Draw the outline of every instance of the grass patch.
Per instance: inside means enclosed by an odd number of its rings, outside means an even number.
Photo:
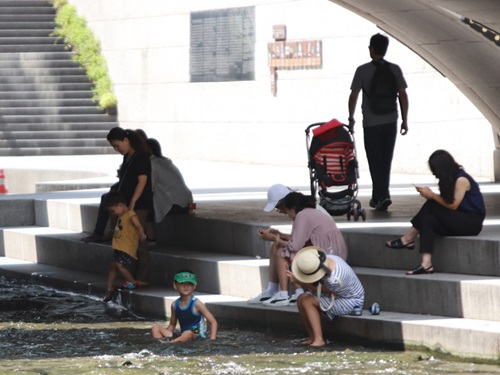
[[[56,36],[58,41],[62,41],[70,49],[74,52],[72,59],[85,69],[87,76],[94,86],[92,87],[94,101],[98,102],[99,107],[105,110],[116,108],[117,100],[115,95],[112,90],[112,82],[109,75],[106,61],[101,52],[101,46],[99,41],[88,26],[85,18],[77,14],[74,6],[67,3],[67,0],[53,0],[53,6],[57,9],[56,22],[57,26],[51,35]]]

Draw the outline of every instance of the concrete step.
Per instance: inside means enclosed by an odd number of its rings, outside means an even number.
[[[51,35],[54,31],[54,29],[19,29],[15,30],[5,29],[0,29],[0,37],[47,37]]]
[[[365,287],[365,306],[369,306],[374,302],[378,302],[383,309],[414,314],[429,314],[449,317],[500,321],[498,313],[500,306],[500,279],[496,278],[450,274],[440,274],[410,277],[395,271],[354,267],[355,271]],[[151,248],[150,283],[159,285],[172,278],[176,271],[189,261],[189,266],[198,276],[200,292],[221,294],[248,299],[258,294],[268,282],[268,259],[258,259],[251,257],[213,251],[209,252],[183,248],[156,246]],[[52,215],[49,219],[53,227],[3,228],[4,250],[5,256],[90,273],[106,273],[112,252],[110,244],[86,244],[80,241],[82,233],[55,228],[59,224]],[[80,226],[77,215],[72,225]],[[35,209],[41,206],[35,201]]]
[[[0,116],[4,117],[15,116],[51,116],[74,115],[91,115],[102,114],[105,112],[94,104],[92,102],[90,106],[76,106],[44,107],[0,107]]]
[[[64,51],[62,52],[53,52],[49,53],[43,52],[33,52],[11,53],[2,53],[1,58],[2,56],[2,61],[6,62],[11,61],[17,62],[22,61],[22,62],[33,61],[55,60],[59,60],[70,59],[75,53],[71,51]],[[0,28],[0,33],[2,30]]]
[[[75,75],[43,76],[0,76],[0,90],[5,91],[9,91],[9,86],[3,87],[1,85],[7,84],[11,85],[16,84],[30,84],[39,86],[43,87],[45,85],[54,85],[66,83],[90,83],[88,78],[83,72]],[[30,91],[28,90],[23,90],[15,89],[12,91]]]
[[[67,107],[77,108],[82,107],[96,107],[96,103],[93,99],[89,98],[73,98],[59,99],[55,98],[45,99],[14,99],[16,100],[8,99],[0,99],[0,113],[5,108],[13,109],[16,108],[27,110],[25,109],[33,110],[34,108]]]
[[[0,14],[0,23],[13,23],[11,22],[20,23],[24,22],[35,23],[54,23],[55,11],[50,12],[50,14],[38,14],[31,12],[28,14],[18,13],[14,14],[10,14],[4,11],[5,7]]]
[[[51,60],[4,60],[0,61],[0,69],[31,69],[52,68],[50,69],[59,68],[81,68],[76,62],[72,60],[69,54],[66,59],[60,60],[55,59]]]
[[[41,93],[57,91],[84,91],[91,92],[92,85],[89,81],[82,77],[80,77],[79,80],[81,82],[65,82],[61,83],[57,82],[36,83],[32,81],[30,82],[14,82],[10,83],[8,82],[2,83],[0,81],[0,93],[33,92]]]
[[[198,204],[196,216],[188,215],[172,219],[166,218],[157,236],[160,243],[170,247],[185,247],[209,252],[213,251],[255,257],[267,257],[268,248],[266,243],[258,238],[256,232],[259,227],[273,225],[278,226],[283,232],[291,229],[290,221],[282,215],[265,214],[256,201],[237,201],[217,202],[203,201]],[[349,247],[349,263],[353,266],[403,271],[414,268],[419,262],[418,251],[398,250],[389,249],[384,246],[386,240],[400,236],[409,225],[404,226],[399,222],[391,223],[383,222],[350,223],[345,220],[337,222]],[[481,235],[470,237],[449,237],[437,239],[434,263],[436,273],[445,273],[486,276],[500,276],[499,248],[500,240],[500,228],[498,223],[487,221]],[[85,211],[90,222],[81,228],[66,228],[81,231],[92,231],[100,196],[106,191],[96,191],[94,200],[80,203],[81,209]],[[63,217],[61,224],[69,222],[69,218]],[[42,226],[49,225],[45,222],[37,222]],[[59,206],[54,212],[60,211]],[[52,209],[49,203],[47,209]]]
[[[67,148],[78,147],[105,147],[109,148],[109,142],[104,138],[84,138],[80,137],[76,138],[67,138],[63,137],[50,139],[38,139],[35,134],[33,139],[20,139],[0,140],[0,148],[22,148],[52,148],[63,147]]]
[[[47,76],[77,76],[81,74],[85,74],[85,70],[82,68],[74,65],[70,67],[56,67],[52,68],[42,67],[29,68],[24,66],[19,68],[0,68],[0,77],[4,76],[8,77],[17,76],[36,77]],[[67,62],[72,64],[72,61]]]
[[[44,0],[1,0],[0,3],[0,8],[11,7],[26,7],[30,8],[35,7],[52,7],[52,6],[48,1]]]
[[[86,130],[76,130],[52,131],[40,130],[35,133],[28,131],[20,131],[10,132],[0,131],[0,138],[4,140],[29,140],[30,142],[37,143],[33,140],[36,136],[36,140],[49,139],[47,140],[78,139],[100,139],[105,140],[109,131],[108,129],[90,130],[84,129]]]
[[[113,127],[118,126],[118,123],[114,121],[104,122],[99,122],[98,121],[89,123],[85,122],[49,123],[22,123],[6,124],[2,124],[2,131],[13,133],[18,131],[22,132],[45,131],[63,131],[100,130],[104,129],[108,131]]]
[[[199,291],[248,298],[255,296],[262,291],[261,279],[266,278],[268,261],[244,256],[213,252],[209,253],[183,248],[171,248],[167,249],[155,248],[151,253],[150,283],[158,285],[163,285],[167,279],[171,279],[177,270],[189,259],[190,268],[199,275],[200,286]],[[86,244],[80,240],[86,234],[56,228],[36,227],[25,227],[21,228],[2,228],[5,256],[89,273],[106,274],[111,261],[112,249],[110,244]],[[76,217],[73,225],[77,225],[78,217]]]
[[[0,46],[26,45],[47,45],[54,44],[58,42],[57,38],[52,36],[39,36],[35,37],[31,36],[10,36],[6,37],[4,36],[0,36]]]
[[[42,124],[59,123],[98,122],[116,122],[116,117],[103,114],[88,114],[84,115],[70,114],[65,115],[39,115],[35,116],[31,115],[6,115],[2,116],[2,120],[7,124]]]
[[[429,275],[407,276],[404,272],[392,270],[361,267],[353,267],[365,288],[366,297],[365,306],[370,306],[373,302],[377,302],[386,310],[417,314],[427,314],[461,318],[500,321],[500,278],[492,277],[446,273],[437,273]]]
[[[365,309],[362,316],[345,316],[336,318],[334,323],[323,321],[324,338],[334,337],[338,339],[357,339],[365,345],[369,343],[409,349],[413,347],[425,348],[463,358],[498,361],[498,349],[500,333],[500,322],[453,318],[430,315],[407,314],[382,310],[380,315],[370,315]],[[296,307],[273,308],[262,305],[248,305],[243,299],[217,294],[195,293],[203,301],[218,320],[237,323],[243,322],[259,329],[305,331],[300,321]],[[101,275],[70,271],[68,269],[0,257],[0,273],[9,278],[28,280],[40,284],[97,296],[104,294],[106,280],[105,274]],[[168,286],[170,279],[167,285],[120,292],[120,302],[133,311],[141,315],[166,319],[169,314],[171,304],[179,295]]]
[[[400,258],[401,264],[393,269],[366,267],[354,267],[366,288],[366,307],[375,301],[382,305],[382,314],[378,316],[364,315],[360,317],[342,317],[325,326],[325,330],[338,338],[344,335],[374,342],[421,346],[463,356],[488,356],[498,361],[499,334],[498,322],[494,312],[498,311],[498,283],[496,278],[438,272],[432,275],[406,276],[401,270],[406,269]],[[255,257],[267,254],[267,245],[255,237],[257,226],[277,225],[284,230],[290,227],[290,221],[282,215],[262,212],[264,200],[215,200],[209,193],[205,199],[195,191],[195,199],[198,204],[196,215],[164,222],[157,232],[161,245],[152,248],[152,288],[122,294],[122,301],[131,309],[145,313],[164,308],[168,311],[167,292],[156,287],[167,285],[164,280],[180,267],[193,266],[206,287],[236,293],[253,288],[258,290],[267,284],[267,260]],[[31,197],[31,202],[21,203],[18,196],[0,196],[0,226],[6,226],[1,220],[8,221],[0,243],[16,256],[36,256],[38,261],[60,262],[66,259],[66,267],[92,267],[89,272],[100,272],[69,281],[73,288],[94,289],[88,282],[99,276],[104,284],[106,271],[101,275],[102,265],[109,261],[110,245],[87,245],[80,242],[81,230],[91,231],[94,225],[99,197],[106,189],[93,191],[40,194]],[[296,312],[293,308],[270,308],[249,305],[240,298],[221,302],[227,295],[211,294],[206,296],[216,317],[225,317],[271,328],[281,327],[301,329]],[[350,241],[358,237],[355,233],[381,235],[381,231],[393,228],[393,234],[408,227],[408,214],[416,211],[410,196],[400,196],[392,211],[381,215],[370,212],[367,223],[354,223],[338,218],[337,223],[348,239],[348,243],[352,256],[356,250]],[[457,237],[458,241],[469,239],[476,242],[474,256],[478,258],[490,257],[487,262],[498,262],[498,257],[482,245],[482,241],[493,241],[498,232],[498,221],[487,219],[486,228],[491,231],[472,238]],[[56,280],[60,278],[53,269],[46,268],[46,275],[37,274],[37,280]],[[27,222],[32,221],[33,228],[18,228],[12,226],[23,219]],[[378,239],[366,236],[363,241],[370,245],[378,243]],[[49,267],[40,264],[25,266],[31,275],[38,266]],[[405,309],[409,310],[422,311],[422,314],[407,313]],[[451,253],[448,259],[451,263],[457,261]],[[412,267],[418,256],[414,251],[413,257]],[[17,259],[15,266],[19,267],[23,261]],[[356,261],[365,262],[369,261],[355,257]],[[494,203],[494,196],[485,199]],[[52,228],[38,229],[49,224]],[[68,269],[61,271],[67,274],[72,273]],[[252,273],[259,269],[259,277]],[[499,213],[489,208],[490,214]],[[399,208],[399,200],[405,204]],[[436,255],[442,248],[437,246]],[[251,275],[247,281],[245,274]]]
[[[16,44],[12,45],[0,45],[0,54],[5,53],[10,53],[17,52],[15,53],[28,52],[61,52],[66,50],[68,48],[63,44]]]
[[[38,3],[37,5],[33,5],[29,6],[26,4],[12,4],[12,6],[2,5],[0,4],[1,8],[0,10],[3,15],[17,15],[15,14],[24,15],[35,15],[48,14],[54,17],[56,12],[54,8],[50,6],[43,6],[43,4]]]
[[[105,147],[83,145],[76,147],[78,146],[67,147],[60,143],[57,147],[29,147],[25,148],[14,146],[11,148],[0,149],[0,156],[4,157],[21,156],[44,156],[55,155],[59,156],[70,155],[90,155],[109,154],[113,154],[115,151],[109,147],[109,144]]]
[[[0,99],[2,103],[11,102],[10,104],[15,105],[16,102],[24,100],[32,100],[35,104],[39,100],[63,100],[86,99],[92,99],[92,92],[88,90],[81,90],[79,91],[20,91],[0,92]]]
[[[17,29],[21,30],[26,29],[54,29],[57,25],[55,21],[53,16],[44,17],[47,19],[51,17],[51,20],[42,20],[40,19],[36,20],[32,18],[31,20],[25,20],[23,21],[15,19],[12,16],[8,17],[4,16],[0,21],[0,29],[17,30]]]
[[[108,123],[116,124],[116,116],[106,116],[92,99],[92,86],[83,70],[71,58],[72,54],[64,44],[52,34],[56,25],[54,21],[56,10],[49,1],[0,1],[0,116],[2,120],[0,147],[0,156],[25,155],[52,155],[100,153],[110,153],[109,146],[103,135],[109,126],[99,127],[99,131],[64,131],[55,133],[67,127],[64,123]],[[85,94],[71,95],[76,91],[86,90]],[[37,124],[36,128],[30,124]]]
[[[489,276],[500,276],[500,229],[497,223],[496,225],[485,225],[484,229],[478,236],[464,237],[452,237],[436,238],[435,247],[435,252],[433,256],[433,265],[436,272]],[[385,242],[399,237],[409,229],[409,225],[405,226],[392,225],[391,227],[360,227],[356,229],[344,229],[343,234],[349,245],[349,261],[353,266],[406,270],[413,269],[420,261],[418,250],[397,250],[385,247]],[[417,249],[420,244],[417,239]]]

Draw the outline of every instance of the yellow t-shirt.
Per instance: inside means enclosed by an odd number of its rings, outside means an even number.
[[[112,248],[118,250],[122,251],[126,253],[135,259],[137,259],[137,253],[139,237],[139,233],[132,223],[132,217],[137,216],[133,210],[129,210],[128,212],[120,216],[117,221],[116,226],[114,230],[112,242]]]

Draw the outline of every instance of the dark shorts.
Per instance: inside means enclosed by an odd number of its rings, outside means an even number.
[[[112,260],[125,266],[133,264],[134,260],[134,258],[122,251],[114,249],[113,253]]]

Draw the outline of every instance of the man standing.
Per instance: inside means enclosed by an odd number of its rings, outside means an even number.
[[[408,97],[406,91],[407,85],[399,66],[388,62],[384,59],[389,43],[389,39],[379,33],[371,36],[369,50],[372,61],[358,67],[355,73],[351,86],[351,92],[348,103],[349,115],[349,127],[354,128],[354,115],[360,90],[363,90],[362,108],[365,149],[367,156],[372,183],[372,197],[369,203],[371,207],[384,212],[392,203],[389,190],[391,166],[397,133],[397,122],[398,118],[397,101],[399,99],[402,120],[401,124],[400,133],[405,136],[408,131],[407,119],[408,109]]]

